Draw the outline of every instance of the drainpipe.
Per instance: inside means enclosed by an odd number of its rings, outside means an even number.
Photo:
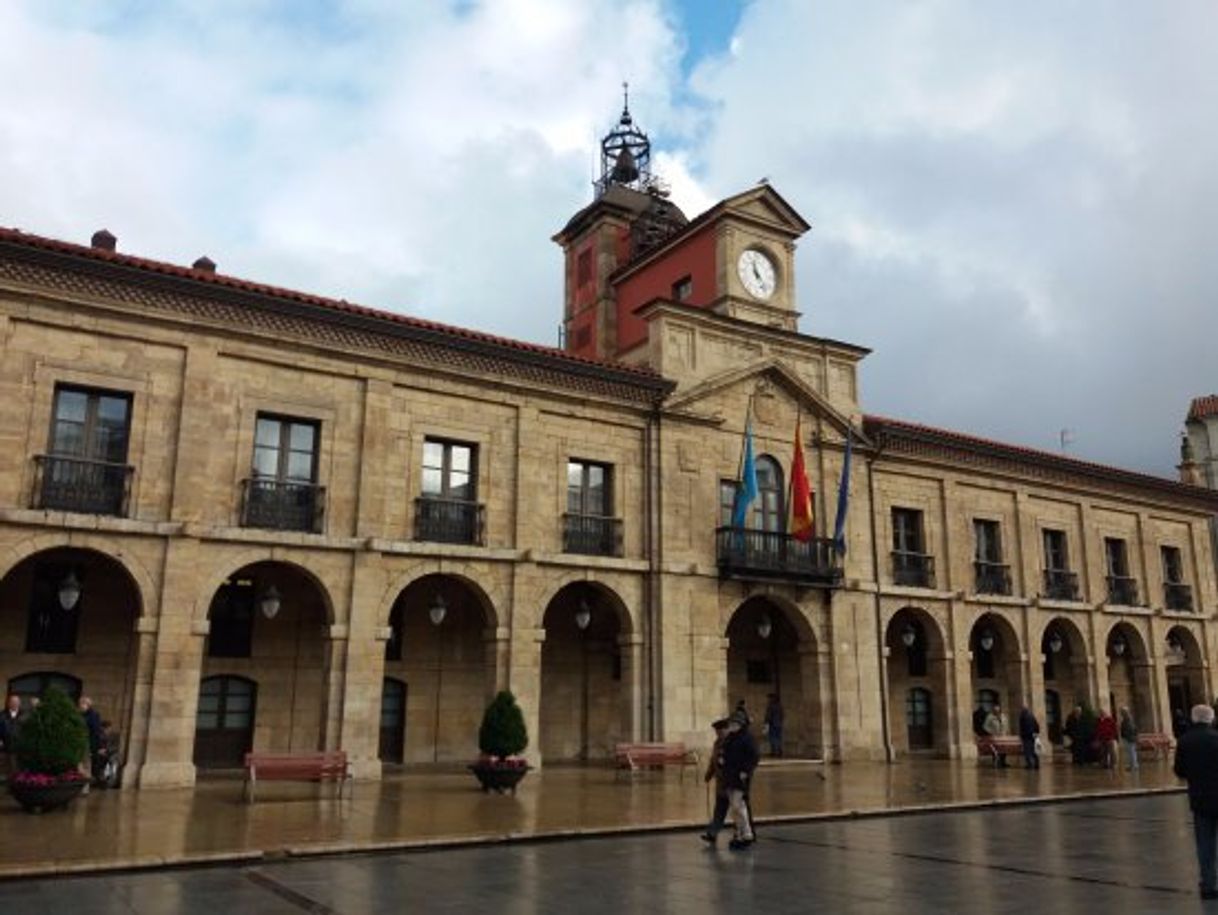
[[[645,451],[644,460],[645,475],[644,486],[644,544],[648,567],[645,583],[645,609],[643,621],[644,710],[644,735],[647,740],[655,740],[657,732],[656,679],[655,661],[657,654],[654,647],[657,607],[657,572],[659,564],[656,530],[658,526],[659,496],[658,491],[660,406],[658,401],[653,403],[652,410],[647,422],[644,444]]]
[[[883,449],[882,444],[877,443],[877,448],[867,460],[867,472],[874,590],[873,595],[874,611],[877,639],[877,657],[879,665],[880,695],[880,705],[883,743],[887,762],[892,763],[895,759],[891,736],[889,698],[889,686],[884,652],[885,644],[880,587],[880,564],[874,482],[874,464],[881,456]]]

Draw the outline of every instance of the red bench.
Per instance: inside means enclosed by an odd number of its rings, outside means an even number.
[[[247,801],[253,803],[257,781],[336,781],[338,785],[338,797],[342,798],[343,784],[352,784],[352,777],[345,751],[327,751],[278,753],[260,752],[250,752],[245,755],[246,778],[245,789]]]
[[[1175,742],[1170,735],[1162,733],[1140,733],[1137,737],[1137,751],[1147,750],[1153,753],[1154,758],[1158,758],[1161,753],[1165,759],[1169,754]]]
[[[688,750],[683,743],[617,743],[615,747],[615,759],[618,770],[634,772],[649,768],[662,768],[668,765],[677,765],[681,767],[681,776],[683,781],[685,766],[699,766],[699,757],[696,751]]]
[[[1022,755],[1022,742],[1017,736],[995,736],[977,737],[976,742],[979,759],[984,759],[987,755],[992,759],[995,766],[999,766],[1007,755]]]

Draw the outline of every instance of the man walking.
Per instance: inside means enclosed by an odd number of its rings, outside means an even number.
[[[714,721],[712,725],[716,736],[710,755],[710,759],[705,774],[704,781],[709,784],[713,781],[715,798],[712,816],[700,838],[712,845],[716,843],[718,832],[723,828],[729,807],[728,794],[724,778],[722,753],[728,730],[729,720],[725,718]]]
[[[1191,712],[1192,725],[1178,741],[1173,772],[1187,782],[1189,802],[1193,818],[1195,844],[1200,876],[1199,886],[1201,899],[1218,899],[1215,868],[1216,842],[1218,835],[1218,732],[1212,727],[1215,715],[1212,707],[1205,705],[1195,705]]]
[[[1039,723],[1030,709],[1026,705],[1021,708],[1018,725],[1019,735],[1026,768],[1033,769],[1040,769],[1039,757],[1036,751],[1036,740],[1040,730]]]
[[[735,828],[735,836],[729,845],[732,850],[740,850],[750,847],[754,840],[748,797],[753,773],[759,761],[758,748],[749,730],[747,715],[738,709],[729,719],[728,732],[723,745],[723,775]]]

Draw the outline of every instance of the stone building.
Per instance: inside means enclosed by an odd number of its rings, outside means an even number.
[[[1145,731],[1166,729],[1171,707],[1213,694],[1215,578],[1208,526],[1218,495],[1201,488],[863,414],[858,393],[864,348],[799,332],[793,250],[808,224],[770,185],[757,185],[688,221],[649,172],[650,143],[626,113],[604,142],[604,171],[594,199],[554,237],[564,251],[566,349],[537,346],[224,276],[207,257],[186,268],[127,255],[104,229],[86,246],[0,229],[0,683],[27,697],[52,684],[89,696],[123,732],[128,786],[190,785],[201,770],[237,766],[245,750],[345,748],[360,778],[377,777],[385,764],[464,761],[474,755],[480,712],[495,689],[512,688],[526,713],[533,761],[603,760],[621,740],[709,740],[708,723],[742,698],[757,718],[771,692],[785,705],[788,754],[846,761],[912,753],[972,755],[971,712],[976,704],[1029,705],[1054,728],[1071,702],[1130,704]],[[786,534],[786,500],[797,426],[806,455],[819,535],[805,542]],[[760,490],[743,527],[731,527],[746,424],[750,427]],[[845,491],[841,551],[830,536]]]

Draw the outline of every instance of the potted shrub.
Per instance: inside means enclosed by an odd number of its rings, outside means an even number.
[[[524,758],[519,755],[527,747],[528,737],[522,711],[510,691],[500,691],[485,710],[479,733],[479,760],[469,767],[477,777],[484,791],[494,790],[500,793],[510,790],[514,794],[517,785],[530,768]]]
[[[8,779],[9,791],[27,811],[39,812],[65,806],[81,792],[88,783],[88,776],[80,771],[79,765],[88,755],[89,749],[87,731],[82,716],[68,696],[58,689],[50,688],[40,703],[21,724],[16,747],[17,769]]]

